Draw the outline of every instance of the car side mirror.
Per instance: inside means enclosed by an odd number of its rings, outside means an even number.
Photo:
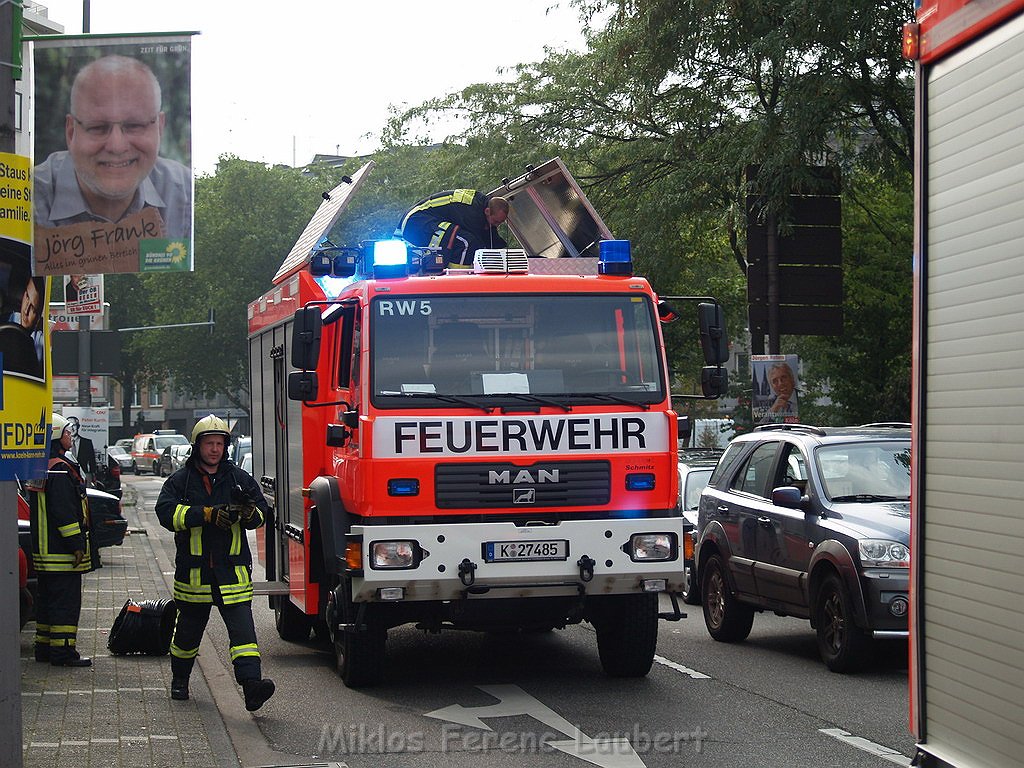
[[[771,497],[774,505],[794,509],[800,509],[802,505],[803,496],[800,490],[793,486],[786,486],[773,489]]]

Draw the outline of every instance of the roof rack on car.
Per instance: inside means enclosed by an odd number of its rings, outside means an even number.
[[[874,423],[869,423],[860,425],[861,428],[895,428],[906,429],[912,426],[909,422],[876,422]]]
[[[810,425],[787,423],[775,423],[755,426],[754,429],[760,431],[768,431],[775,430],[804,432],[824,437],[828,435],[822,428]]]

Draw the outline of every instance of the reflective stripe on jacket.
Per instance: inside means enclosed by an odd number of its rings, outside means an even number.
[[[215,586],[224,604],[231,604],[251,601],[253,593],[251,574],[252,559],[245,531],[263,526],[268,507],[256,480],[227,460],[222,461],[214,475],[208,475],[197,467],[194,455],[164,482],[156,506],[156,512],[162,526],[175,534],[176,555],[173,593],[175,600],[193,603],[213,603]],[[239,502],[231,494],[236,483],[257,507],[256,515],[248,522],[235,521],[227,531],[205,521],[203,508]],[[203,482],[204,474],[210,480],[210,491]]]
[[[52,572],[87,572],[93,569],[91,546],[88,530],[89,512],[85,486],[77,467],[63,457],[52,458],[43,487],[29,486],[29,495],[33,566],[37,571]],[[84,553],[81,561],[76,567],[73,554],[77,551]]]

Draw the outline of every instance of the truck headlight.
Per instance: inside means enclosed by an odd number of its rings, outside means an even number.
[[[422,557],[422,552],[417,542],[412,540],[399,540],[397,541],[375,541],[371,543],[369,562],[371,569],[389,570],[394,569],[407,569],[417,567]]]
[[[625,549],[633,562],[666,561],[676,560],[678,554],[678,544],[674,533],[643,533],[632,535]]]
[[[907,546],[896,541],[873,539],[864,539],[859,542],[859,549],[860,559],[864,567],[909,568],[910,552]]]

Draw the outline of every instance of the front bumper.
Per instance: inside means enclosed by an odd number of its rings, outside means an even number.
[[[680,518],[658,518],[654,519],[565,521],[552,525],[518,526],[510,522],[424,525],[353,526],[352,533],[363,538],[363,571],[352,575],[353,599],[358,602],[378,602],[381,589],[402,588],[404,601],[427,601],[490,598],[521,598],[584,594],[591,595],[634,594],[643,590],[645,580],[665,579],[665,591],[678,593],[682,588],[681,547],[684,521]],[[484,555],[487,542],[536,542],[541,541],[567,541],[567,557],[556,560],[487,562]],[[415,540],[423,552],[422,560],[412,569],[376,570],[370,567],[368,557],[373,541]],[[633,535],[642,533],[670,533],[676,540],[674,555],[671,560],[634,562],[624,549]]]
[[[909,592],[909,574],[907,569],[865,569],[861,580],[864,590],[867,624],[867,628],[878,639],[895,639],[908,637]]]

